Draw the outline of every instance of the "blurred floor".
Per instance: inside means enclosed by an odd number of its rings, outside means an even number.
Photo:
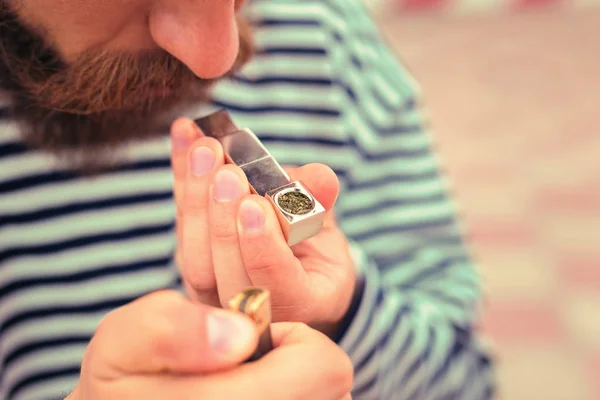
[[[488,304],[485,326],[500,352],[500,400],[600,400],[600,49],[600,10],[575,13],[542,12],[500,16],[449,18],[438,16],[400,16],[387,14],[383,21],[385,32],[422,85],[441,153],[457,194],[485,280]]]

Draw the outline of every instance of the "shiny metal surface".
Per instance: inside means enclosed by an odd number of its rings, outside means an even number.
[[[281,228],[288,244],[292,246],[317,234],[321,230],[326,212],[322,205],[318,202],[306,186],[299,182],[291,182],[290,178],[285,171],[269,152],[259,139],[251,130],[238,128],[224,109],[195,121],[205,135],[215,138],[222,144],[227,162],[239,166],[244,172],[247,177],[253,192],[270,200],[277,213]],[[287,212],[280,207],[277,202],[277,196],[290,191],[297,191],[306,195],[314,204],[314,210],[302,215],[294,215]]]
[[[265,158],[240,166],[246,175],[253,190],[259,195],[264,196],[270,191],[277,189],[290,183],[289,177],[288,176],[280,165],[271,157],[265,157]]]
[[[254,162],[269,156],[268,151],[254,134],[247,130],[238,130],[222,138],[221,142],[225,152],[230,157],[230,162],[239,166]]]
[[[284,170],[268,151],[256,135],[248,129],[239,129],[233,122],[228,114],[224,111],[220,111],[195,121],[205,134],[215,138],[221,142],[228,162],[239,166],[245,173],[254,192],[262,196],[268,192],[290,183],[290,178]]]
[[[195,122],[198,125],[205,135],[219,139],[231,133],[240,130],[235,124],[226,110],[221,110],[202,118],[196,119]]]
[[[273,349],[270,326],[272,321],[271,312],[271,306],[270,293],[267,289],[255,287],[251,287],[236,295],[229,303],[230,310],[242,312],[252,319],[256,325],[259,335],[259,341],[256,349],[252,356],[246,361],[254,361],[259,359]]]

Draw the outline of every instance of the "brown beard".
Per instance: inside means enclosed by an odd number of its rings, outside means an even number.
[[[0,89],[8,91],[14,101],[10,111],[11,116],[23,126],[23,140],[31,147],[49,151],[86,170],[96,169],[110,161],[114,152],[120,145],[133,141],[167,134],[170,115],[179,107],[209,100],[211,87],[216,81],[197,78],[188,67],[165,51],[135,53],[108,53],[91,50],[69,65],[63,63],[57,53],[42,38],[41,34],[26,26],[8,6],[5,0],[0,0]],[[240,52],[228,76],[239,70],[254,55],[249,25],[239,18],[240,36]]]

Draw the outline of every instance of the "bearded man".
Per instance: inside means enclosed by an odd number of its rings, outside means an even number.
[[[480,294],[479,283],[463,241],[453,206],[421,116],[417,86],[388,49],[361,3],[354,0],[173,0],[0,0],[0,397],[4,399],[343,399],[484,399],[493,395],[490,357],[477,342],[474,330]],[[289,247],[270,202],[250,191],[247,177],[238,166],[227,163],[222,145],[192,122],[218,109],[226,109],[238,125],[252,128],[293,179],[304,183],[328,212],[321,232],[309,239]],[[258,329],[247,317],[224,309],[234,294],[256,285],[271,291],[273,350],[256,362],[244,362],[257,346]]]

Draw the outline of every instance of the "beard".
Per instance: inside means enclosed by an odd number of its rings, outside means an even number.
[[[13,101],[8,115],[21,125],[24,142],[31,147],[51,152],[84,170],[94,170],[110,162],[117,148],[129,142],[168,135],[169,119],[183,106],[209,101],[210,90],[216,81],[198,78],[188,67],[165,51],[125,52],[120,53],[91,50],[81,55],[72,63],[66,64],[38,32],[26,26],[4,1],[0,0],[0,89],[8,92]],[[238,17],[240,50],[234,65],[225,76],[234,75],[253,55],[250,26]]]

